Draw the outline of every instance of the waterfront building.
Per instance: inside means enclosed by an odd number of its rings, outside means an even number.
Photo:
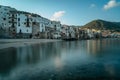
[[[89,39],[94,38],[94,34],[92,30],[88,29],[87,30],[88,38],[91,38]]]
[[[5,6],[0,6],[0,28],[1,32],[0,30],[0,35],[4,36],[5,35],[10,37],[11,36],[13,38],[43,38],[52,37],[52,34],[54,37],[54,33],[56,36],[56,31],[58,33],[60,33],[61,27],[61,23],[58,21],[52,21],[37,14],[21,11],[16,10],[16,9]],[[57,35],[58,37],[59,35],[59,34]]]
[[[52,34],[52,38],[55,39],[60,39],[61,37],[61,25],[60,21],[51,21],[51,27],[54,29],[51,34]]]
[[[61,32],[62,38],[67,38],[69,36],[68,27],[67,25],[62,25]]]
[[[61,32],[61,34],[63,38],[76,38],[76,36],[75,29],[71,26],[66,25],[62,25]]]
[[[32,35],[32,19],[31,15],[27,12],[18,11],[16,12],[17,14],[17,20],[16,33],[18,36],[22,34],[22,37],[27,38],[28,36],[28,39],[31,33]]]
[[[0,4],[0,37],[8,37],[8,34],[10,38],[11,33],[16,30],[12,29],[14,30],[12,32],[10,28],[15,26],[16,24],[13,18],[12,20],[12,17],[17,17],[15,15],[11,16],[11,11],[16,11],[16,9],[6,6],[1,6]],[[14,22],[14,24],[10,23],[13,22]]]
[[[69,33],[69,37],[71,38],[75,38],[75,32],[74,28],[70,26],[68,29]]]

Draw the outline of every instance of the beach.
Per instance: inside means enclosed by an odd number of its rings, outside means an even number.
[[[42,43],[51,42],[62,41],[60,40],[59,40],[55,39],[57,40],[53,39],[55,40],[51,39],[0,39],[0,49],[2,49],[12,47],[17,47],[30,45],[34,44],[38,44]]]

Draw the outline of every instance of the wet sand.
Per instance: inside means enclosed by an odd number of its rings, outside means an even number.
[[[59,40],[55,39],[57,40],[53,39],[55,40],[51,39],[0,39],[0,49],[2,49],[12,47],[16,47],[25,46],[29,45],[42,43],[51,42],[62,41],[60,40]]]

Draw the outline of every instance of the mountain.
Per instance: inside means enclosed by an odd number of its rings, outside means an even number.
[[[120,22],[112,22],[101,20],[95,20],[93,21],[92,21],[82,27],[82,29],[86,28],[90,29],[103,30],[110,30],[119,31],[120,33]]]
[[[113,22],[116,24],[119,26],[120,26],[120,22]]]

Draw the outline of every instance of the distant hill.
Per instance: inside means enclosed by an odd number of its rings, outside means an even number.
[[[116,24],[119,26],[120,26],[120,22],[113,22]]]
[[[92,21],[82,27],[82,29],[86,28],[100,30],[110,30],[119,31],[120,33],[120,22],[112,22],[101,20],[96,20]]]

